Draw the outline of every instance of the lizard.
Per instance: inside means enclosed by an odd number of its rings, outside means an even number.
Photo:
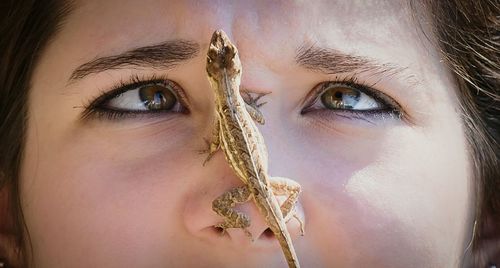
[[[264,120],[256,102],[261,96],[246,102],[240,93],[240,85],[242,68],[237,49],[222,30],[218,30],[213,33],[207,56],[206,68],[208,80],[215,94],[216,118],[211,140],[208,144],[208,155],[204,164],[220,149],[224,152],[225,158],[236,175],[243,181],[245,185],[229,190],[213,201],[212,207],[215,212],[223,217],[225,221],[214,226],[224,231],[228,228],[242,228],[253,241],[252,235],[246,228],[250,226],[250,220],[248,216],[234,209],[235,204],[246,202],[253,198],[254,202],[281,246],[289,267],[300,267],[290,234],[285,223],[293,216],[298,220],[303,234],[303,223],[295,214],[295,204],[301,189],[300,184],[288,178],[276,177],[270,177],[267,172],[267,149],[262,135],[255,124],[254,120],[262,124]],[[288,195],[288,197],[280,207],[275,195]]]

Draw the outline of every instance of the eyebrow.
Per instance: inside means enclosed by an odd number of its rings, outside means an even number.
[[[171,40],[159,44],[136,48],[117,55],[107,56],[94,59],[77,67],[72,73],[70,77],[70,81],[81,79],[88,75],[97,73],[109,70],[113,70],[130,67],[145,67],[164,68],[168,69],[176,66],[182,62],[193,58],[197,56],[200,50],[200,48],[198,44],[194,42],[185,40]]]
[[[381,63],[367,57],[351,55],[343,53],[333,49],[319,47],[315,45],[303,45],[297,49],[295,60],[298,64],[304,68],[329,74],[352,73],[360,73],[369,72],[378,75],[376,74],[396,75],[408,69],[407,67],[403,67],[392,63]],[[411,74],[408,78],[412,77]]]

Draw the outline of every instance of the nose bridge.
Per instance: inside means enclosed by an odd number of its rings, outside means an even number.
[[[289,67],[293,65],[295,50],[301,44],[297,44],[303,34],[299,26],[293,31],[289,31],[292,16],[286,16],[278,21],[273,17],[275,12],[285,12],[279,8],[282,4],[267,2],[252,3],[252,1],[220,1],[216,4],[211,1],[198,1],[193,16],[204,16],[204,23],[200,25],[194,25],[186,22],[181,26],[190,28],[196,27],[195,31],[206,37],[201,43],[207,46],[214,31],[221,29],[226,33],[228,37],[238,50],[241,63],[243,67],[243,74],[241,80],[242,87],[251,88],[253,92],[269,92],[278,86],[277,73],[287,72]]]
[[[205,190],[204,195],[192,195],[185,215],[187,228],[193,235],[209,240],[214,243],[241,245],[251,248],[269,248],[274,250],[279,248],[279,244],[270,230],[264,217],[260,212],[250,191],[244,183],[242,179],[237,176],[224,157],[220,150],[206,165],[208,186]],[[252,81],[255,86],[251,86],[251,91],[276,88],[279,84],[279,80],[273,71],[269,70],[267,61],[257,57],[257,59],[246,64],[247,69],[243,70],[244,76],[249,77],[244,81]],[[227,234],[222,233],[227,228]],[[249,239],[250,234],[254,240]],[[230,40],[232,35],[228,34]],[[266,166],[266,163],[259,163]],[[239,186],[238,190],[233,190]]]
[[[282,82],[281,82],[279,74],[267,65],[266,62],[253,59],[249,61],[242,58],[242,64],[243,70],[241,80],[241,88],[254,93],[270,93],[282,87]],[[266,109],[268,107],[262,107],[262,109]]]
[[[299,144],[294,144],[294,134],[289,128],[289,124],[283,113],[283,109],[281,101],[279,100],[280,96],[269,96],[268,99],[264,98],[263,102],[268,102],[260,108],[264,116],[265,121],[265,125],[257,125],[258,128],[264,139],[266,149],[267,149],[268,172],[272,175],[284,175],[282,174],[276,174],[277,171],[289,170],[289,162],[296,156],[291,151]],[[271,88],[271,90],[276,90],[276,88]]]

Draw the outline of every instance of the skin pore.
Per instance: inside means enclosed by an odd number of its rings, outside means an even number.
[[[225,191],[241,184],[219,153],[203,168],[204,156],[196,152],[205,146],[203,138],[211,135],[214,104],[205,71],[205,55],[213,30],[223,29],[238,47],[243,67],[242,87],[254,93],[268,93],[261,108],[267,123],[260,127],[269,151],[269,173],[273,175],[292,178],[303,186],[297,211],[305,222],[305,236],[301,238],[296,221],[288,223],[302,266],[307,267],[455,267],[460,262],[470,237],[474,198],[465,138],[451,76],[433,48],[420,35],[405,3],[390,1],[339,2],[325,1],[312,5],[298,1],[285,3],[213,1],[82,1],[77,3],[61,29],[44,52],[32,77],[25,157],[22,164],[21,193],[23,209],[33,248],[33,262],[39,267],[107,267],[222,266],[273,267],[285,264],[278,243],[264,234],[267,227],[251,202],[239,207],[253,219],[249,231],[258,239],[250,242],[241,230],[228,230],[228,236],[221,236],[210,227],[222,220],[211,209],[212,200]],[[110,110],[88,111],[97,106],[95,100],[117,88],[145,80],[175,82],[188,112],[110,114]],[[188,41],[193,46],[190,56],[175,65],[146,63],[139,65],[122,64],[72,79],[73,72],[85,63],[176,40]],[[327,83],[362,95],[361,107],[378,108],[374,111],[326,109],[315,95],[317,86]],[[106,105],[135,108],[139,99],[124,93]],[[322,52],[321,62],[307,51]]]

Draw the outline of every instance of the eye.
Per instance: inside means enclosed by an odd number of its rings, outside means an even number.
[[[101,105],[104,107],[117,110],[132,111],[169,111],[179,112],[182,110],[182,106],[178,100],[178,99],[172,85],[168,83],[152,83],[137,87],[136,89],[131,89],[115,96]]]
[[[329,81],[318,84],[312,91],[312,97],[307,106],[302,111],[303,114],[311,111],[324,109],[338,111],[361,113],[371,113],[376,112],[385,113],[397,111],[397,104],[391,99],[381,93],[376,93],[375,90],[362,85],[359,85],[353,82],[343,82]]]
[[[117,87],[109,92],[105,93],[92,102],[85,110],[83,117],[86,118],[96,115],[99,117],[106,116],[107,119],[118,119],[126,116],[130,117],[140,114],[167,113],[183,113],[185,114],[189,112],[185,105],[186,99],[181,87],[171,80],[157,79],[141,81],[137,78],[129,83],[122,83]]]
[[[336,83],[331,83],[326,85],[324,92],[320,94],[320,98],[322,105],[329,109],[346,109],[365,110],[369,110],[378,109],[384,106],[375,100],[371,97],[357,89],[353,88],[349,86]]]

